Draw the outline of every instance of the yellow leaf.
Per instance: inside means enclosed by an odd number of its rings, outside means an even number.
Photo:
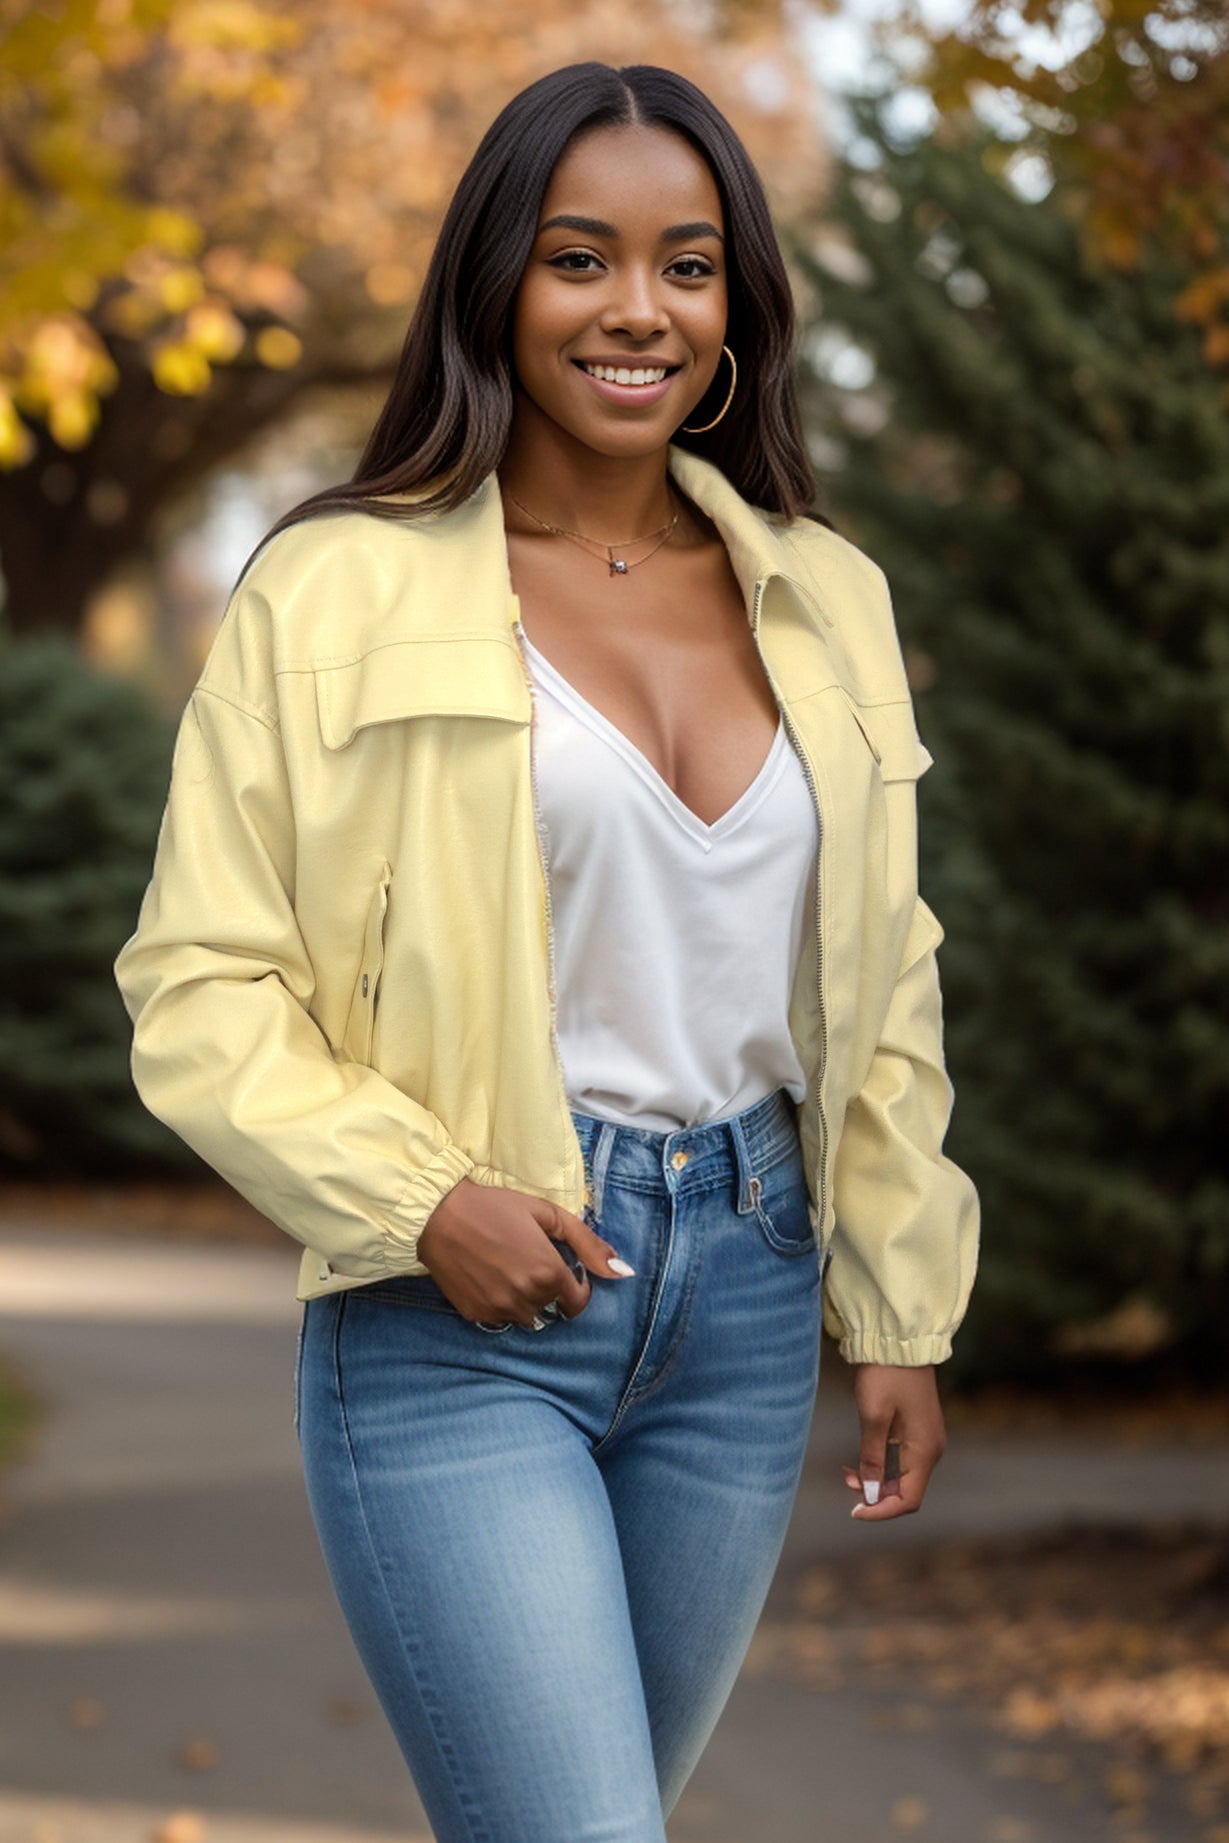
[[[186,318],[185,339],[209,361],[215,363],[230,361],[242,347],[246,336],[242,322],[224,305],[215,301],[205,301],[192,308]]]
[[[255,342],[257,355],[261,363],[272,369],[288,369],[299,362],[303,352],[302,341],[286,327],[270,327],[264,329],[258,334]]]
[[[157,292],[163,305],[169,313],[180,313],[201,299],[204,293],[204,283],[199,271],[194,268],[183,267],[169,271],[158,281]]]
[[[78,390],[58,397],[50,404],[48,412],[48,426],[53,437],[62,448],[78,451],[87,444],[98,421],[98,402],[95,396]]]
[[[242,0],[198,0],[195,5],[178,5],[168,23],[167,38],[180,51],[192,48],[238,48],[254,51],[294,42],[299,34],[297,25],[290,19],[280,19]]]
[[[0,398],[0,469],[8,471],[20,466],[33,457],[36,444],[32,433],[21,420],[9,395],[5,392]]]
[[[60,278],[64,299],[74,308],[83,312],[92,307],[98,295],[100,288],[99,278],[82,270],[69,270]]]
[[[173,342],[162,346],[154,354],[152,368],[155,380],[159,388],[168,394],[201,396],[208,387],[213,374],[205,357],[193,347],[182,342]]]
[[[184,213],[171,208],[154,206],[144,214],[144,229],[147,240],[162,250],[181,255],[190,255],[200,247],[205,235],[200,225]]]

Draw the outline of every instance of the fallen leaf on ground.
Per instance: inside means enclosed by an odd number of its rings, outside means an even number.
[[[201,1843],[207,1833],[207,1825],[202,1813],[189,1810],[180,1810],[169,1815],[151,1834],[151,1843]]]
[[[924,1800],[918,1797],[906,1796],[896,1800],[891,1808],[890,1819],[893,1828],[908,1831],[920,1828],[926,1821],[928,1809]]]
[[[207,1770],[216,1766],[220,1758],[220,1750],[216,1743],[208,1739],[199,1738],[186,1742],[180,1749],[177,1757],[179,1765],[190,1770]]]
[[[1070,1757],[1051,1743],[1064,1739],[1109,1750],[1104,1791],[1117,1824],[1140,1827],[1145,1818],[1150,1766],[1187,1775],[1192,1816],[1221,1821],[1229,1807],[1229,1527],[1168,1520],[1140,1527],[1073,1525],[1040,1535],[953,1540],[872,1557],[845,1555],[801,1571],[793,1590],[793,1614],[762,1626],[753,1649],[753,1670],[784,1673],[820,1692],[841,1684],[901,1696],[896,1710],[883,1713],[881,1726],[903,1726],[902,1707],[940,1708],[942,1698],[958,1699],[1023,1746],[994,1755],[991,1771],[1014,1771],[1058,1784],[1072,1776]],[[1034,1762],[1027,1770],[1017,1759],[1030,1753]]]

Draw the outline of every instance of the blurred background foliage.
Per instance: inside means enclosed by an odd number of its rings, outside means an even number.
[[[94,669],[66,637],[50,635],[19,641],[0,636],[0,1047],[0,1172],[117,1177],[148,1161],[199,1173],[200,1161],[137,1104],[127,1067],[132,1030],[115,987],[112,966],[119,945],[131,930],[146,882],[166,791],[175,727],[139,687]]]
[[[961,1364],[1002,1374],[1045,1370],[1056,1354],[1153,1356],[1180,1345],[1184,1362],[1223,1370],[1229,1287],[1229,552],[1229,424],[1198,333],[1169,312],[1181,263],[1158,248],[1123,275],[1090,264],[1061,185],[1040,202],[1023,199],[1002,177],[992,138],[894,148],[869,104],[857,115],[882,157],[871,172],[842,169],[830,210],[849,242],[809,265],[824,307],[805,362],[811,420],[841,432],[839,463],[828,476],[838,524],[882,564],[892,584],[920,726],[936,761],[920,786],[923,889],[947,928],[941,963],[947,1009],[947,1052],[958,1095],[948,1150],[977,1176],[986,1224],[975,1310],[959,1341]],[[842,388],[861,357],[874,385]]]
[[[422,0],[296,0],[292,7],[222,0],[65,0],[55,8],[0,5],[0,444],[0,542],[12,630],[81,629],[91,594],[150,544],[159,515],[315,393],[376,386],[389,380],[444,205],[482,132],[509,96],[546,70],[584,57],[622,64],[651,57],[696,79],[735,120],[785,208],[821,185],[826,163],[812,87],[790,49],[785,3],[677,10],[650,0],[472,0],[462,9]]]
[[[957,23],[931,31],[927,0],[901,0],[878,21],[881,40],[889,47],[907,41],[912,81],[925,88],[937,106],[939,139],[964,133],[971,100],[999,105],[990,114],[1000,129],[1008,128],[1019,152],[1038,151],[1063,172],[1087,256],[1130,273],[1161,243],[1180,259],[1173,277],[1175,310],[1203,330],[1203,353],[1210,365],[1229,368],[1229,58],[1229,14],[1223,0],[969,0]]]
[[[973,0],[937,28],[926,0],[884,0],[868,12],[879,65],[838,147],[806,27],[827,5],[473,4],[461,14],[420,1],[66,0],[55,11],[0,2],[0,554],[5,583],[0,689],[0,1175],[203,1173],[192,1153],[141,1109],[127,1077],[128,1028],[109,965],[134,922],[165,794],[173,726],[226,599],[224,579],[175,575],[212,515],[219,480],[248,513],[235,567],[283,505],[348,472],[387,385],[444,202],[475,142],[504,99],[543,70],[585,56],[683,69],[728,111],[764,173],[798,287],[806,419],[828,511],[888,571],[932,769],[923,782],[923,889],[943,920],[948,1060],[958,1096],[948,1148],[976,1176],[985,1209],[981,1275],[950,1371],[965,1380],[1041,1379],[1092,1367],[1226,1379],[1229,1294],[1229,817],[1229,18],[1219,0]],[[167,609],[196,604],[196,630]]]

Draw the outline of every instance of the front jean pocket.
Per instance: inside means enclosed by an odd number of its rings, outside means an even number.
[[[764,1238],[774,1250],[783,1255],[799,1255],[814,1251],[817,1245],[817,1233],[812,1219],[808,1195],[800,1159],[790,1158],[782,1161],[766,1173],[752,1177],[749,1183],[756,1219]]]
[[[440,1312],[462,1320],[478,1330],[492,1334],[502,1333],[512,1328],[512,1321],[501,1323],[487,1323],[480,1321],[466,1321],[430,1274],[417,1275],[399,1275],[351,1289],[351,1297],[373,1298],[383,1303]]]
[[[430,1274],[407,1274],[393,1276],[350,1289],[348,1297],[354,1299],[375,1299],[384,1303],[445,1313],[459,1319],[470,1327],[489,1334],[503,1334],[517,1327],[516,1321],[477,1321],[465,1319]],[[575,1267],[578,1259],[567,1244],[553,1236],[549,1238],[568,1264]],[[547,1324],[568,1322],[547,1314]]]
[[[394,1276],[351,1289],[352,1296],[367,1299],[376,1299],[386,1303],[460,1315],[430,1274],[407,1274]]]

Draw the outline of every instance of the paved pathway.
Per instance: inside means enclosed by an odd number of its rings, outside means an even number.
[[[333,1599],[310,1519],[290,1412],[298,1250],[169,1244],[12,1226],[0,1231],[0,1346],[49,1404],[38,1449],[0,1484],[0,1843],[430,1843],[424,1817]],[[1003,1744],[970,1713],[946,1707],[928,1731],[900,1725],[900,1698],[851,1690],[819,1692],[747,1670],[670,1824],[672,1843],[879,1843],[908,1832],[926,1843],[1126,1843],[1090,1774],[1065,1786],[1005,1782],[990,1769]],[[828,1554],[1061,1522],[1065,1517],[1229,1516],[1229,1466],[1202,1451],[1105,1449],[1086,1438],[952,1441],[921,1515],[873,1530],[851,1522],[838,1462],[857,1453],[848,1371],[828,1348],[806,1474],[765,1622],[784,1616],[796,1570]],[[1176,1807],[1153,1810],[1148,1843],[1194,1843]]]

